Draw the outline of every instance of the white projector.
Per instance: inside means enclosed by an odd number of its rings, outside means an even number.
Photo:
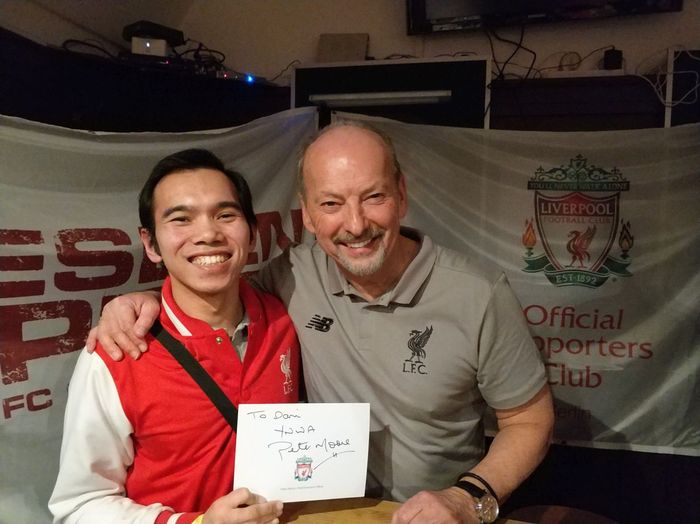
[[[153,38],[139,37],[135,36],[131,38],[131,53],[134,54],[154,56],[164,57],[167,55],[168,45],[166,40]]]

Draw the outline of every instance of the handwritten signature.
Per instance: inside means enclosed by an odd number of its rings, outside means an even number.
[[[283,461],[284,453],[297,453],[301,451],[306,451],[314,449],[318,449],[327,452],[345,447],[350,446],[350,440],[349,438],[342,440],[341,439],[331,440],[325,438],[320,442],[305,441],[294,443],[290,441],[277,441],[269,443],[267,447],[277,451],[281,460]]]

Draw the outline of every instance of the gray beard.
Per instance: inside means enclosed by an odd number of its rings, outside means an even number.
[[[371,256],[361,260],[347,258],[341,253],[338,254],[338,263],[347,271],[351,274],[358,277],[364,277],[369,276],[377,272],[383,266],[385,259],[385,249],[383,245],[381,245],[378,251]]]

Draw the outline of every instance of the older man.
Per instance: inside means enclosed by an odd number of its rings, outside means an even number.
[[[316,244],[292,247],[260,271],[262,286],[283,299],[299,333],[308,397],[311,402],[370,402],[371,428],[368,494],[406,501],[393,517],[393,523],[452,522],[493,522],[497,513],[497,500],[503,501],[537,467],[547,449],[553,422],[551,398],[541,361],[532,341],[518,303],[502,271],[434,244],[428,236],[400,225],[407,211],[406,183],[389,138],[367,125],[347,122],[330,126],[321,131],[302,153],[299,164],[299,190],[305,227],[316,236]],[[118,358],[121,349],[134,355],[140,337],[155,315],[156,304],[145,295],[130,295],[110,307],[117,315],[100,324],[100,342]],[[499,430],[489,450],[485,454],[483,417],[487,404],[495,410]],[[141,315],[134,327],[135,312]]]

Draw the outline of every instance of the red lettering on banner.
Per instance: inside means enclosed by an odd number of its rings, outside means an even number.
[[[289,211],[292,220],[293,230],[294,242],[297,243],[301,242],[301,238],[303,230],[303,221],[301,209],[293,209]]]
[[[533,339],[539,351],[548,359],[559,354],[590,356],[595,355],[610,358],[623,358],[632,359],[636,358],[647,359],[653,356],[652,346],[650,342],[620,341],[616,340],[610,341],[601,336],[596,339],[586,339],[551,337],[544,337],[537,335],[533,335]]]
[[[615,207],[612,202],[555,202],[544,200],[539,202],[539,211],[540,215],[559,215],[582,216],[602,216],[600,215],[614,216],[615,212]]]
[[[651,358],[653,356],[652,345],[650,342],[639,343],[640,357],[640,358],[645,359]]]
[[[555,363],[550,362],[545,364],[549,377],[548,383],[551,385],[557,385],[575,387],[596,388],[600,386],[602,382],[602,378],[600,374],[591,370],[591,366],[586,366],[582,369],[572,369],[565,364]]]
[[[52,399],[50,398],[51,392],[49,389],[42,389],[30,392],[26,396],[22,395],[17,395],[6,398],[2,400],[4,418],[8,419],[12,417],[12,412],[18,410],[25,408],[31,412],[43,410],[53,405]],[[34,400],[40,397],[49,397],[41,401]]]
[[[3,399],[3,414],[5,419],[11,418],[12,411],[15,410],[22,409],[24,406],[24,395],[17,395]]]
[[[144,250],[142,256],[142,260],[139,272],[138,282],[141,283],[158,281],[166,279],[167,273],[167,269],[162,264],[158,265],[154,263],[149,259]]]
[[[43,403],[37,403],[34,399],[38,397],[49,397],[52,392],[48,389],[43,389],[31,392],[27,396],[27,406],[29,411],[39,411],[45,409],[49,407],[53,404],[51,398],[46,399]]]
[[[594,388],[600,387],[604,376],[592,370],[590,366],[583,367],[580,361],[574,364],[575,368],[571,369],[564,364],[553,363],[548,360],[561,355],[578,358],[595,356],[610,359],[650,359],[655,355],[650,341],[608,340],[606,336],[596,334],[592,335],[572,336],[567,334],[567,330],[586,331],[591,332],[607,330],[623,330],[624,308],[606,312],[598,308],[583,311],[572,305],[561,305],[547,306],[532,304],[523,309],[526,320],[531,326],[536,326],[542,329],[553,328],[558,336],[532,335],[537,348],[545,358],[551,385]]]
[[[0,298],[5,298],[44,295],[45,282],[41,280],[29,280],[27,281],[16,281],[0,282]],[[0,259],[0,271],[33,271],[43,269],[44,259],[42,255],[11,256],[3,255]],[[41,231],[31,230],[0,229],[0,245],[38,245],[43,244],[43,237]]]
[[[76,244],[80,242],[99,241],[108,241],[116,245],[131,245],[130,237],[124,232],[118,229],[106,228],[96,229],[70,229],[58,231],[56,248],[58,260],[67,266],[76,267],[96,267],[111,266],[115,268],[115,272],[111,275],[88,277],[78,277],[75,272],[61,272],[55,274],[54,281],[57,288],[63,291],[77,291],[112,288],[124,284],[129,280],[134,266],[133,256],[127,251],[83,251],[77,248]]]
[[[621,330],[624,310],[620,309],[614,314],[607,314],[595,309],[591,312],[579,313],[577,309],[572,305],[568,305],[563,307],[557,305],[550,308],[546,308],[540,305],[533,304],[526,307],[523,311],[527,320],[530,325],[543,325],[551,327],[574,328],[598,330]]]
[[[0,375],[4,385],[28,380],[27,363],[32,360],[75,351],[82,348],[92,321],[92,309],[89,301],[76,299],[0,306]],[[53,274],[55,287],[62,292],[71,292],[115,288],[128,282],[135,268],[134,256],[127,250],[99,250],[79,249],[78,244],[84,242],[108,242],[115,246],[133,246],[129,235],[120,229],[108,228],[61,229],[55,236],[56,255],[59,262],[70,267],[114,267],[114,273],[104,276],[81,277],[74,271],[63,271]],[[293,240],[283,231],[281,215],[277,212],[259,213],[259,234],[263,261],[270,257],[274,229],[275,244],[283,249],[301,239],[303,224],[301,211],[297,209],[290,212],[293,230]],[[23,327],[28,322],[54,319],[63,318],[68,320],[68,330],[60,335],[30,340],[23,340]],[[47,277],[35,280],[0,282],[0,298],[44,295]],[[0,256],[0,271],[34,271],[44,269],[45,255],[17,256]],[[41,231],[30,230],[0,229],[0,245],[44,245],[44,237]],[[167,276],[167,270],[152,263],[144,253],[139,269],[138,283],[159,282]],[[17,401],[26,404],[25,400],[10,398],[4,407],[10,414],[15,408]],[[27,409],[41,408],[44,404],[34,400]],[[106,295],[102,300],[102,307],[112,297]]]
[[[290,211],[294,230],[293,233],[294,240],[290,239],[284,231],[282,227],[282,221],[280,213],[276,211],[257,214],[258,226],[258,236],[261,247],[261,261],[265,261],[269,259],[272,245],[272,231],[274,228],[276,239],[276,245],[284,250],[294,242],[299,242],[301,238],[301,228],[303,223],[301,219],[301,210],[298,209]],[[258,262],[257,253],[251,252],[247,262],[249,264],[254,264]]]
[[[0,306],[0,318],[4,319],[0,325],[0,372],[4,384],[26,381],[28,377],[27,362],[31,360],[74,351],[81,349],[84,345],[87,334],[91,326],[92,310],[90,304],[83,300],[65,300],[42,303]],[[25,322],[40,320],[56,319],[57,318],[68,318],[69,324],[67,332],[56,336],[33,340],[22,340],[22,327]]]

